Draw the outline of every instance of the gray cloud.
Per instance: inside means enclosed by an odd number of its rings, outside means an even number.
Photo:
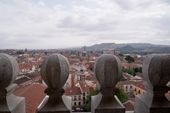
[[[169,44],[170,42],[169,37],[170,25],[170,5],[168,0],[80,0],[25,0],[0,0],[0,48],[58,48],[78,46],[91,45],[95,43],[108,42],[126,43],[127,42],[147,42],[165,44]]]

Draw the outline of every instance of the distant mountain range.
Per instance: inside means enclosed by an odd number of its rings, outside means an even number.
[[[158,45],[147,43],[125,43],[121,44],[111,43],[100,43],[102,44],[97,44],[90,46],[85,47],[86,50],[89,51],[100,51],[108,49],[114,49],[119,51],[123,53],[170,53],[170,45]]]

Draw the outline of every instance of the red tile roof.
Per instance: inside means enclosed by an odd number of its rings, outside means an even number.
[[[34,65],[26,63],[21,63],[20,65],[19,63],[19,67],[22,71],[22,69],[32,69],[32,66]]]
[[[68,96],[73,95],[81,95],[82,94],[80,88],[75,86],[74,87],[70,87],[65,89],[65,95],[70,95]]]
[[[35,113],[38,106],[41,102],[45,96],[44,91],[46,87],[42,84],[41,84],[35,83],[37,84],[33,84],[17,88],[15,92],[13,93],[18,96],[25,97],[26,103],[26,113]]]
[[[79,81],[80,88],[82,92],[83,93],[91,91],[90,90],[89,86],[87,85],[85,81]]]
[[[143,81],[136,81],[138,82],[128,80],[126,81],[121,81],[117,83],[117,86],[129,85],[133,85],[142,89],[145,90],[145,84],[144,86]]]
[[[131,63],[122,63],[122,66],[128,68],[135,68],[142,67],[142,65],[141,64]]]

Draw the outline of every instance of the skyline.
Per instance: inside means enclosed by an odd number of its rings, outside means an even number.
[[[115,43],[148,43],[166,45],[170,45],[170,37],[169,39],[170,31],[170,1],[166,0],[102,0],[47,0],[0,0],[0,49],[19,49],[26,48],[30,49],[61,48],[78,47],[86,45],[87,46],[100,43],[108,43],[106,42]]]

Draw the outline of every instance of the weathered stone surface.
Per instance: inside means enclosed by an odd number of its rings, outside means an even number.
[[[95,109],[95,110],[91,110],[94,112],[99,113],[123,113],[125,112],[125,108],[115,96],[114,97],[115,86],[117,83],[121,78],[121,67],[120,60],[115,56],[107,54],[100,56],[97,60],[95,66],[95,73],[96,77],[98,80],[100,84],[101,88],[102,100],[99,94],[98,96],[100,97],[98,99],[101,99],[100,104],[98,106],[96,109],[95,108],[95,105],[92,105],[93,108],[92,109]],[[98,100],[93,97],[92,100],[93,101],[97,100],[96,101],[96,103],[99,103],[99,100]],[[95,102],[92,102],[92,104],[95,103]]]
[[[69,113],[70,112],[65,105],[66,104],[61,103],[53,105],[52,106],[49,102],[48,104],[49,98],[49,96],[46,96],[38,108],[37,107],[37,112],[40,113]]]
[[[17,85],[12,83],[14,81],[16,77],[19,72],[19,68],[16,60],[12,57],[6,54],[4,54],[0,53],[0,113],[25,113],[25,99],[22,97],[18,97],[12,94],[12,93],[15,89]]]
[[[147,91],[144,95],[140,95],[136,97],[135,113],[161,113],[159,112],[165,113],[169,113],[170,111],[170,103],[165,97],[165,93],[169,90],[170,90],[166,85],[170,80],[170,55],[151,55],[146,58],[143,65],[143,72],[144,76],[145,84]]]
[[[97,60],[95,66],[95,74],[102,88],[103,87],[115,87],[115,86],[117,83],[121,78],[121,69],[120,60],[115,56],[107,54],[100,56]]]
[[[63,102],[62,97],[62,96],[64,92],[63,87],[66,82],[67,79],[69,75],[69,64],[66,58],[63,56],[59,54],[55,55],[53,55],[48,57],[43,63],[41,69],[41,75],[44,81],[47,85],[48,87],[45,91],[45,92],[48,96],[43,100],[41,104],[37,110],[38,113],[58,113],[62,112],[63,113],[70,112]]]
[[[91,112],[94,113],[95,113],[95,109],[99,106],[100,103],[102,98],[102,94],[100,93],[96,95],[91,97]]]
[[[16,60],[12,57],[6,54],[0,53],[0,89],[3,89],[9,86],[15,79],[19,71],[19,68]]]
[[[49,56],[47,59],[46,58],[42,65],[41,70],[41,75],[43,79],[50,89],[51,88],[55,89],[55,88],[59,89],[63,87],[68,77],[69,73],[69,64],[66,58],[63,56],[59,54],[55,55]]]

